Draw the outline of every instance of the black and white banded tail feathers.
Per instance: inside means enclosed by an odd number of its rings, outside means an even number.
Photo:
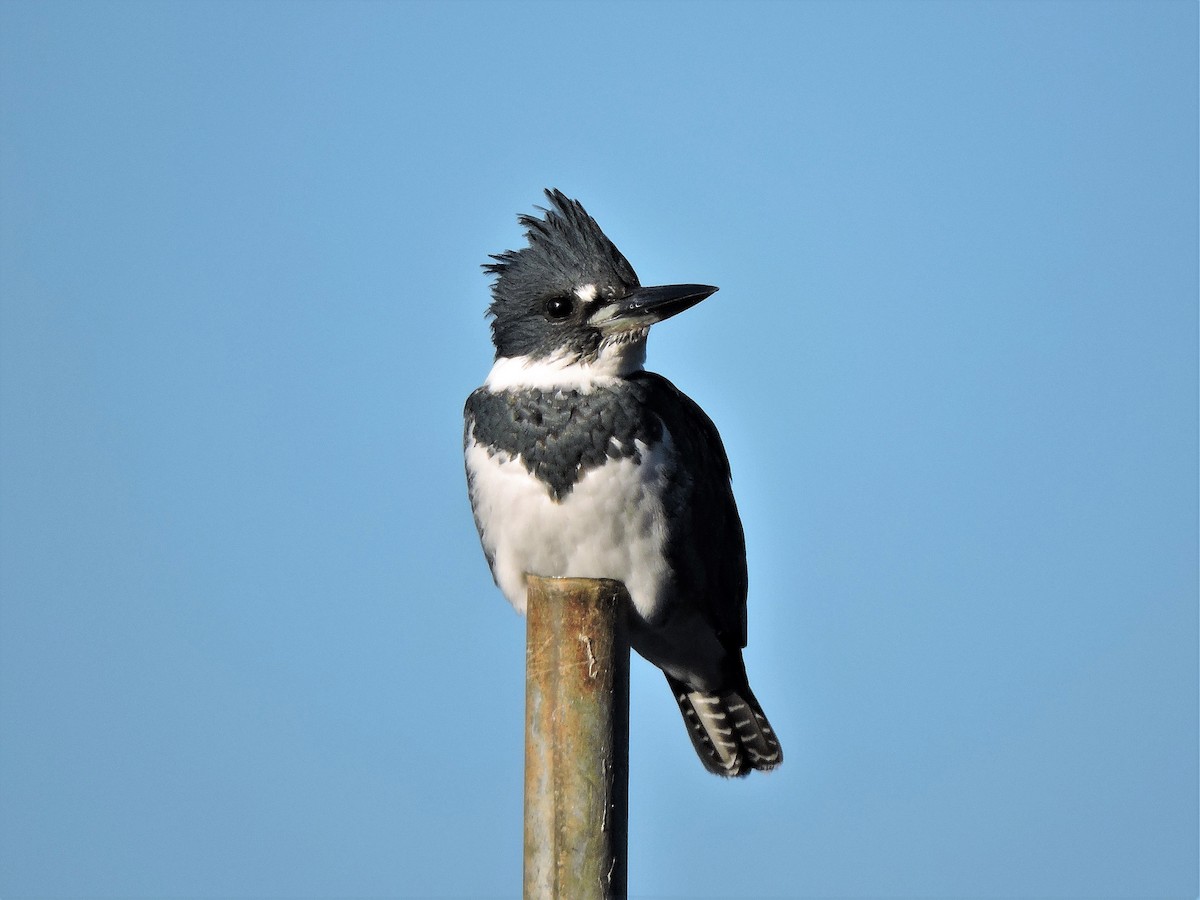
[[[743,777],[753,770],[769,771],[782,763],[782,749],[763,711],[749,688],[711,692],[692,690],[684,683],[668,675],[667,679],[684,719],[689,736],[702,763],[709,772],[726,777]]]

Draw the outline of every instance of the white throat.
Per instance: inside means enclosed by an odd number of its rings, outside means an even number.
[[[634,332],[625,332],[607,337],[601,342],[597,359],[584,361],[578,354],[566,352],[540,358],[524,356],[497,358],[485,382],[485,387],[492,391],[526,388],[550,388],[563,387],[576,389],[586,392],[597,386],[642,370],[645,362],[647,328]]]

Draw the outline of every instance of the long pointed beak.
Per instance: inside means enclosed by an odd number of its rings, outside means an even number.
[[[715,286],[692,284],[638,287],[620,300],[602,306],[589,317],[588,324],[607,330],[620,331],[649,326],[664,320],[697,304],[718,290]]]

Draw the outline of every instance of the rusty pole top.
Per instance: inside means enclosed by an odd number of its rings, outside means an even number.
[[[527,632],[524,893],[526,900],[623,898],[627,892],[628,743],[629,649],[625,618],[629,598],[623,585],[613,580],[528,577]]]

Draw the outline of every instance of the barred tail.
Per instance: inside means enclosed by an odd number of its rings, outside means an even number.
[[[675,698],[683,715],[689,734],[700,760],[708,771],[721,776],[743,776],[753,769],[770,770],[782,763],[782,749],[758,702],[748,687],[744,690],[727,690],[713,693],[692,690],[682,682],[667,676]]]

